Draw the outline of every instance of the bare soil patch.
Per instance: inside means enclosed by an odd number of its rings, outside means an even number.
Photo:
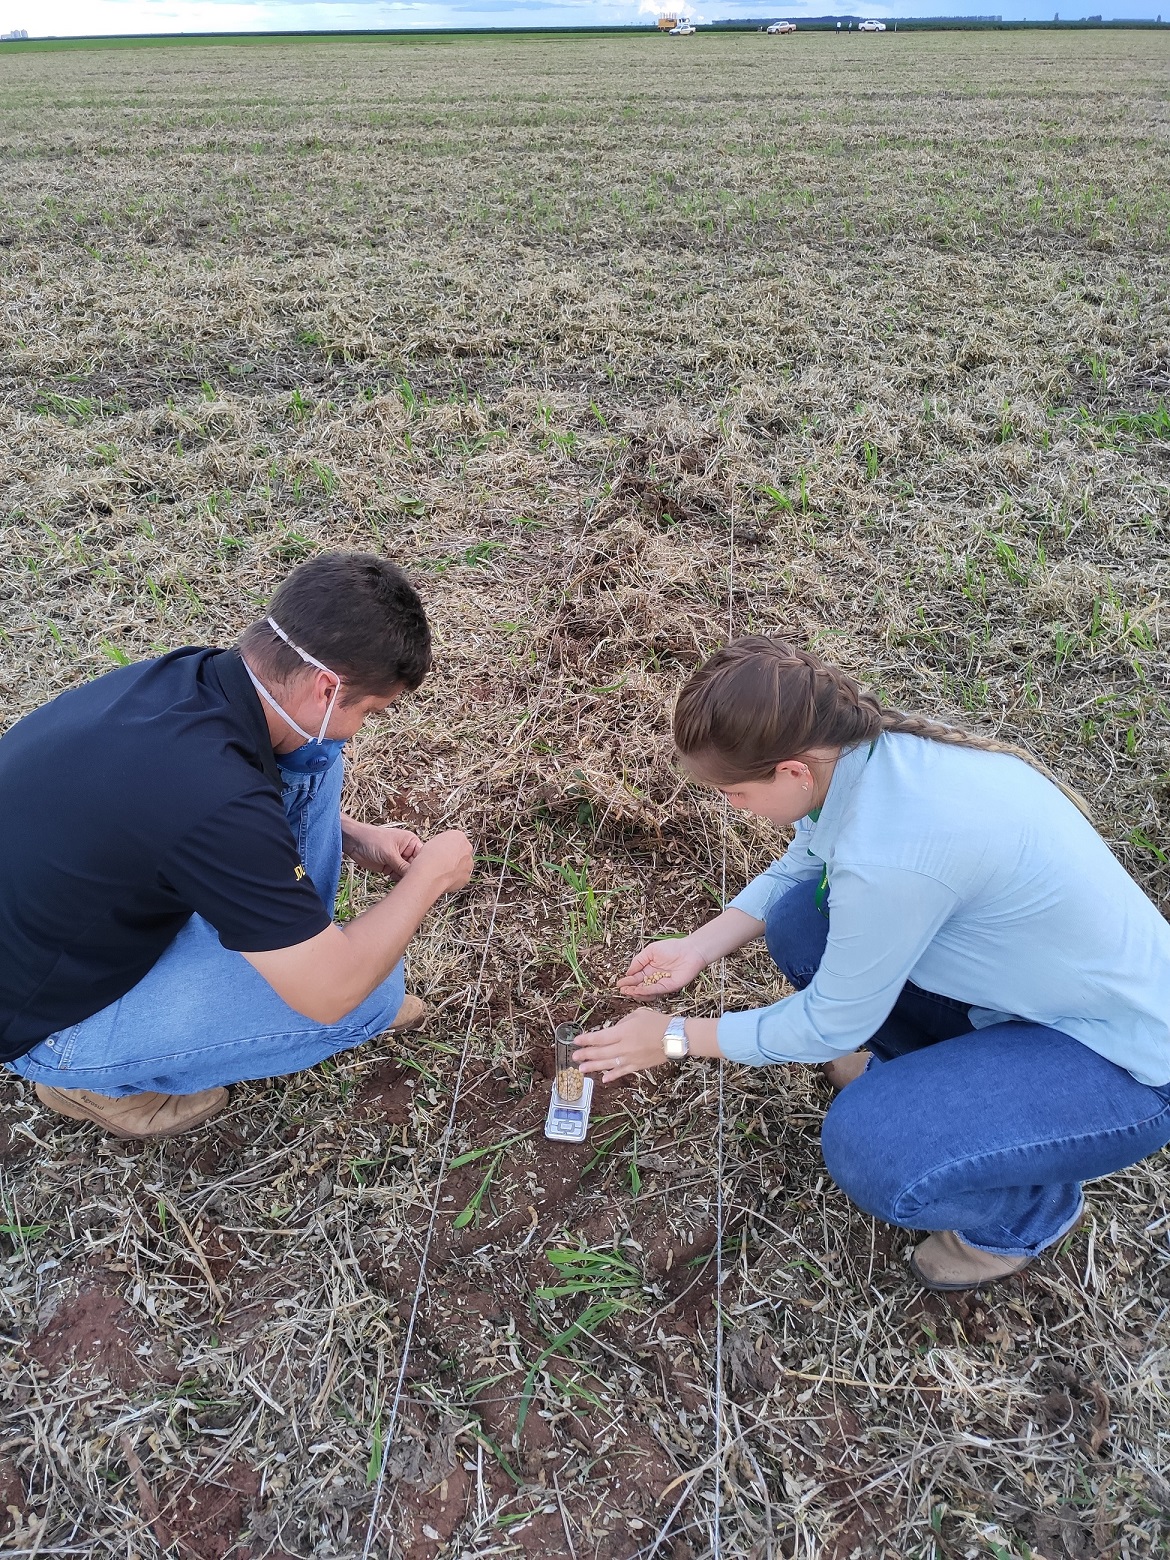
[[[27,1347],[27,1353],[46,1377],[67,1376],[86,1385],[100,1380],[128,1393],[148,1382],[161,1383],[177,1381],[178,1369],[163,1347],[148,1338],[123,1297],[98,1279],[82,1279],[74,1293],[49,1306],[50,1315]]]
[[[248,1550],[240,1546],[240,1538],[261,1483],[258,1473],[246,1464],[233,1463],[213,1471],[185,1473],[163,1489],[154,1523],[156,1537],[175,1546],[179,1554],[194,1560],[224,1560],[231,1555],[248,1555]]]

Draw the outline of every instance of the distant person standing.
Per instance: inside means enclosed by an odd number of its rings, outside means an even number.
[[[328,552],[304,563],[275,591],[268,616],[250,626],[234,649],[188,648],[110,672],[35,709],[0,739],[0,1062],[34,1083],[41,1104],[71,1119],[93,1122],[117,1137],[159,1138],[188,1130],[224,1109],[230,1083],[298,1071],[387,1030],[417,1027],[424,1005],[404,990],[402,956],[431,906],[470,877],[473,853],[465,834],[449,830],[424,843],[408,830],[360,823],[341,812],[344,746],[367,718],[418,687],[431,666],[430,632],[421,601],[402,571],[382,557]],[[343,927],[332,918],[344,853],[360,867],[400,880],[386,897]]]

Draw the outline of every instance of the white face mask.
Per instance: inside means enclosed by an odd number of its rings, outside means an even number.
[[[318,733],[315,737],[303,729],[274,698],[255,675],[245,659],[243,663],[250,679],[262,699],[281,716],[288,725],[308,742],[324,743],[327,729],[342,683],[341,677],[309,653],[293,642],[271,616],[266,621],[270,628],[305,662],[325,672],[334,679],[334,687]]]

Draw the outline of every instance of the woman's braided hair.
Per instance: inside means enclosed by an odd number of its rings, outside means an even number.
[[[674,713],[674,738],[680,753],[700,766],[703,775],[718,784],[770,779],[777,764],[817,748],[848,749],[874,740],[884,732],[910,735],[935,742],[1018,757],[1052,781],[1088,817],[1087,804],[1034,756],[1013,744],[885,706],[840,669],[779,638],[756,635],[737,639],[715,654],[694,672],[679,694]]]

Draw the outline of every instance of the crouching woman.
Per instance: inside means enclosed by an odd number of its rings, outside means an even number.
[[[1068,796],[1030,757],[984,738],[884,708],[841,671],[777,639],[750,636],[722,649],[693,675],[678,698],[673,731],[683,764],[697,780],[721,792],[731,806],[796,831],[789,849],[718,916],[681,940],[655,942],[634,957],[619,989],[642,1002],[681,990],[711,963],[760,937],[796,993],[762,1009],[694,1019],[643,1007],[578,1043],[581,1067],[607,1081],[688,1053],[757,1065],[785,1062],[825,1063],[839,1092],[825,1119],[821,1145],[833,1180],[865,1212],[897,1226],[933,1231],[910,1260],[917,1279],[933,1289],[963,1289],[1014,1274],[1072,1228],[1082,1212],[1082,1182],[1132,1164],[1170,1142],[1170,927]]]

